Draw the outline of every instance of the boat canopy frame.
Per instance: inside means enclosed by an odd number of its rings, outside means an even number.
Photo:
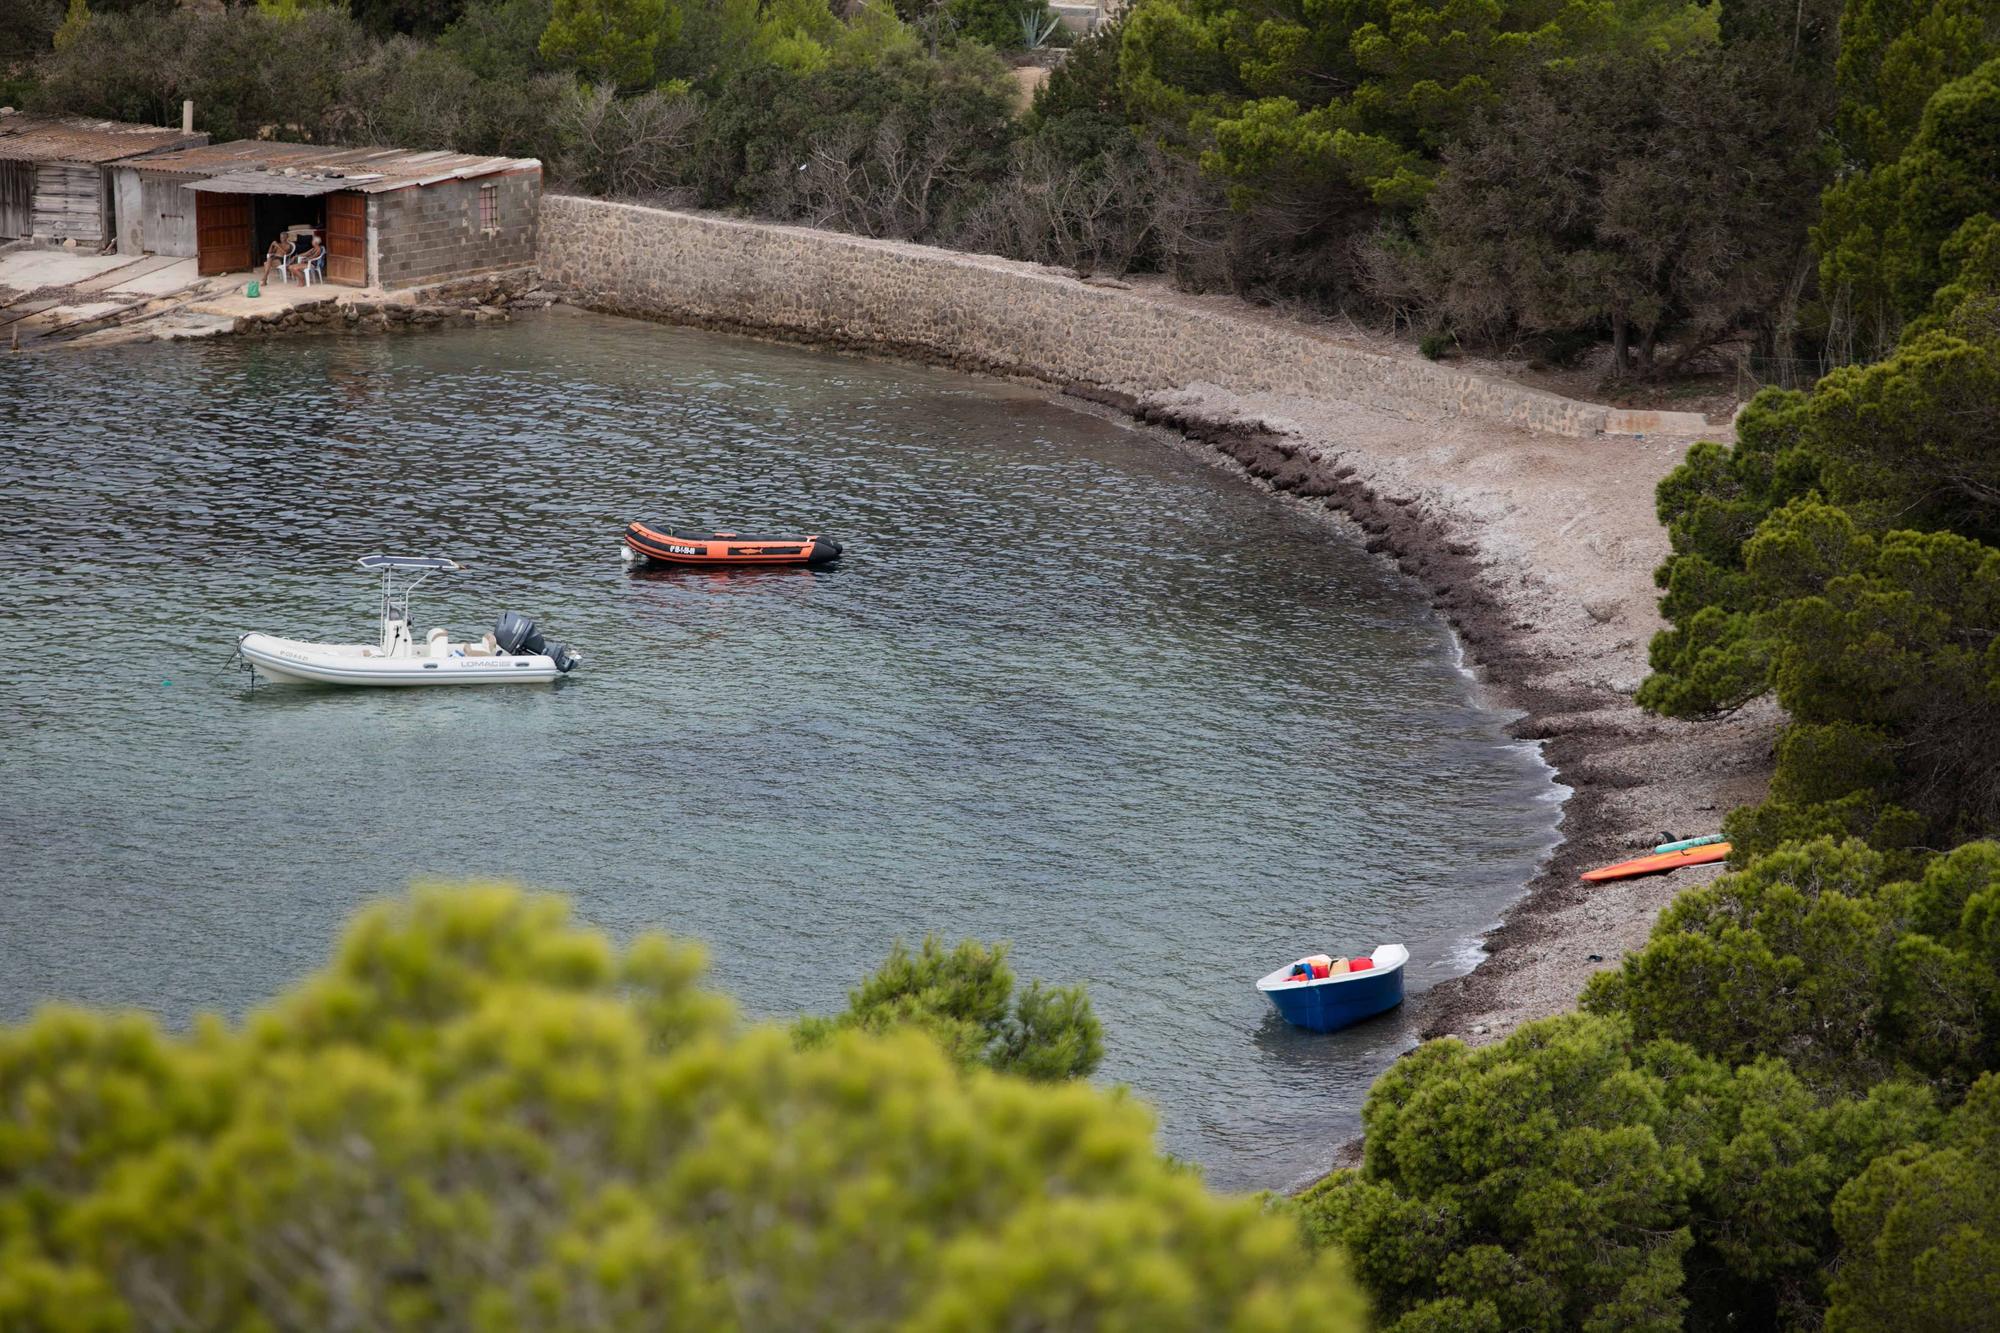
[[[407,646],[414,650],[410,613],[411,593],[433,574],[442,571],[459,572],[464,567],[449,558],[400,556],[378,554],[359,558],[357,563],[362,569],[382,574],[379,615],[381,652],[387,656],[397,656],[399,647]],[[398,574],[415,575],[399,585]]]
[[[357,564],[362,568],[369,570],[395,569],[404,570],[442,570],[459,571],[464,567],[446,557],[418,557],[377,554],[358,558]]]

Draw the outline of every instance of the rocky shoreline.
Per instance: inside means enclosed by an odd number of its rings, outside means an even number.
[[[1141,397],[1074,383],[1064,393],[1173,431],[1264,488],[1342,513],[1358,525],[1370,550],[1384,555],[1427,590],[1433,606],[1454,629],[1492,702],[1521,713],[1509,733],[1536,742],[1569,794],[1563,806],[1559,845],[1483,943],[1487,956],[1473,971],[1435,986],[1418,999],[1424,1037],[1458,1036],[1474,1045],[1499,1038],[1523,1022],[1572,1008],[1586,979],[1642,943],[1656,916],[1675,893],[1718,872],[1710,869],[1589,889],[1576,878],[1581,870],[1626,856],[1667,837],[1713,831],[1728,808],[1758,798],[1768,777],[1774,716],[1756,709],[1727,723],[1695,725],[1651,717],[1630,701],[1631,675],[1612,677],[1593,669],[1607,664],[1642,670],[1644,644],[1657,622],[1652,596],[1581,598],[1569,634],[1538,622],[1553,609],[1540,579],[1483,539],[1479,517],[1371,467],[1367,447],[1335,447],[1294,422],[1278,423],[1219,403],[1216,391]]]
[[[787,305],[763,289],[779,279],[761,271],[730,313],[718,313],[720,297],[689,304],[651,278],[640,292],[598,293],[545,277],[566,305],[744,336],[1009,378],[1052,388],[1077,403],[1171,432],[1206,457],[1264,487],[1348,516],[1370,546],[1419,581],[1458,636],[1490,702],[1521,714],[1510,733],[1536,742],[1567,792],[1555,851],[1483,940],[1479,966],[1416,997],[1424,1037],[1455,1035],[1475,1044],[1498,1039],[1525,1022],[1572,1009],[1587,979],[1641,945],[1673,894],[1720,872],[1712,867],[1586,889],[1576,875],[1672,838],[1716,831],[1728,809],[1761,799],[1771,771],[1775,713],[1755,707],[1724,723],[1687,724],[1647,715],[1632,702],[1659,619],[1653,573],[1669,549],[1653,508],[1655,487],[1697,437],[1730,437],[1726,427],[1647,436],[1535,429],[1520,412],[1497,418],[1486,405],[1401,400],[1387,391],[1366,402],[1289,390],[1249,393],[1195,381],[1169,390],[1066,375],[1028,356],[1020,342],[1003,359],[995,350],[1002,329],[935,319],[924,339],[875,336],[887,306],[863,324],[830,317],[799,292]],[[1246,340],[1275,326],[1318,345],[1320,333],[1244,303],[1166,293],[1093,289],[1151,328],[1199,316],[1206,345],[1238,328]],[[953,271],[1025,265],[824,234],[845,264],[856,247],[890,249],[898,266],[935,260]],[[995,296],[1003,310],[1047,340],[1047,316]],[[1419,359],[1414,349],[1374,346],[1368,363]],[[800,228],[769,228],[800,245],[817,239]],[[1329,337],[1327,358],[1352,351]],[[1688,414],[1654,414],[1683,427]],[[1185,347],[1177,360],[1200,363]]]

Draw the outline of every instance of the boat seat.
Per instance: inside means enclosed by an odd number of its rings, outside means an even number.
[[[452,648],[448,630],[440,627],[431,630],[427,636],[427,652],[431,658],[445,658],[451,656]]]

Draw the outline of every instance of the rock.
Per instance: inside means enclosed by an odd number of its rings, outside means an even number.
[[[1601,624],[1607,623],[1617,617],[1621,609],[1620,605],[1612,598],[1586,600],[1582,604],[1584,610],[1594,622]]]

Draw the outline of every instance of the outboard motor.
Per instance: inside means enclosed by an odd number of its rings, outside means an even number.
[[[546,642],[533,621],[521,612],[507,611],[502,613],[495,625],[494,636],[500,650],[509,655],[539,655],[545,652]]]
[[[501,652],[511,655],[545,655],[550,657],[560,672],[566,673],[573,669],[582,658],[564,643],[548,641],[529,617],[516,611],[507,611],[502,613],[495,625],[494,638]]]

